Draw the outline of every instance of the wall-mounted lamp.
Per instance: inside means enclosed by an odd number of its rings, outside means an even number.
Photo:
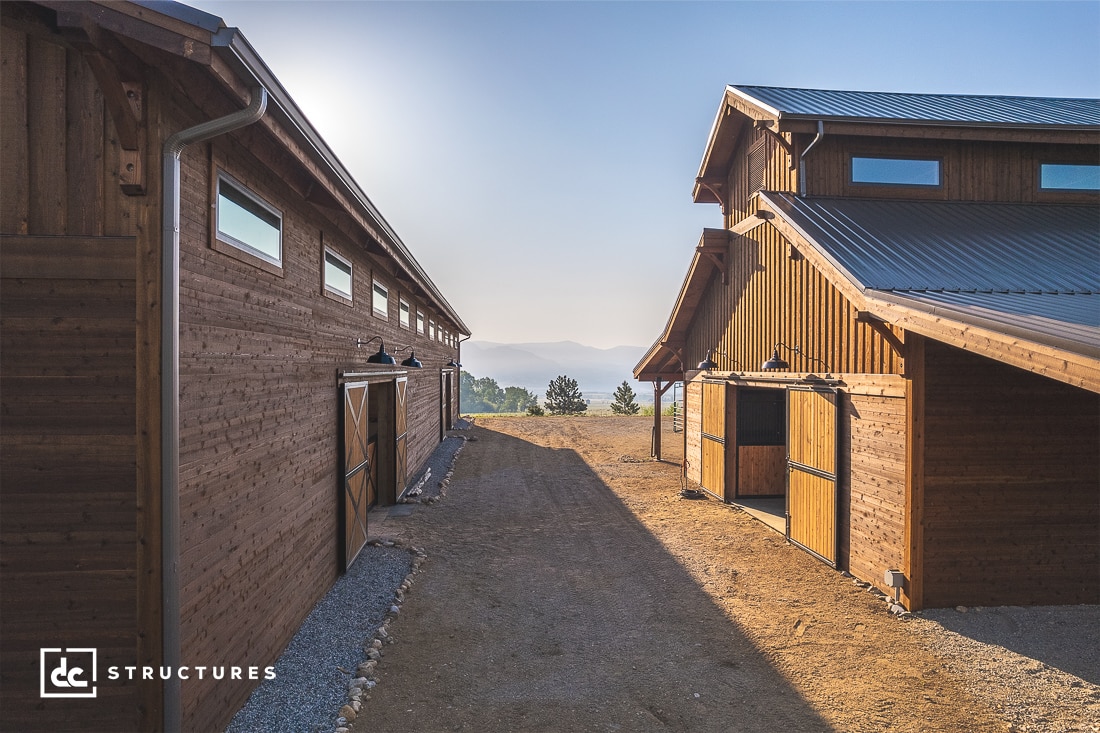
[[[457,362],[452,358],[445,367],[454,368],[461,368],[462,364]]]
[[[719,368],[719,364],[712,359],[712,357],[716,352],[713,350],[708,350],[705,359],[697,365],[697,369],[709,371],[714,370]],[[731,360],[731,364],[735,366],[739,366],[739,362],[736,360]],[[722,351],[718,351],[717,354],[729,357],[729,355]]]
[[[762,370],[784,370],[790,368],[790,364],[779,356],[778,352],[778,348],[782,347],[787,351],[792,353],[799,354],[808,359],[818,362],[825,367],[826,373],[826,377],[829,377],[832,370],[830,366],[824,361],[801,350],[800,346],[789,347],[780,342],[774,345],[772,356],[760,366]]]
[[[366,345],[376,340],[381,344],[378,352],[367,358],[368,363],[374,363],[390,365],[394,365],[397,363],[395,358],[386,352],[384,346],[384,340],[379,335],[366,340],[357,337],[356,342],[357,348],[361,348]]]
[[[402,366],[419,369],[423,367],[423,363],[415,357],[415,352],[413,351],[411,346],[402,347],[395,350],[395,354],[403,353],[405,351],[410,351],[410,356],[401,362]]]

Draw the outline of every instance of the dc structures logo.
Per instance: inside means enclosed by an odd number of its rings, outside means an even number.
[[[95,698],[97,677],[97,650],[93,648],[40,648],[40,698]]]

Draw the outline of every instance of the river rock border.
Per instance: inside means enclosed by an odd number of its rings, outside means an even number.
[[[364,659],[357,667],[348,685],[347,702],[339,709],[335,722],[335,733],[353,733],[357,730],[367,730],[355,726],[355,722],[363,710],[365,704],[371,697],[370,691],[380,682],[375,672],[384,655],[384,647],[395,642],[389,631],[390,623],[400,614],[400,608],[415,583],[415,578],[428,558],[425,549],[409,545],[400,539],[377,538],[367,543],[373,546],[395,547],[405,549],[413,555],[411,569],[395,592],[393,602],[379,627],[369,636],[363,640]]]

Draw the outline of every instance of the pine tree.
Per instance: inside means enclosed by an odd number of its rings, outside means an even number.
[[[613,413],[619,415],[634,415],[638,413],[640,409],[638,404],[635,401],[635,393],[625,379],[622,384],[617,388],[614,394],[614,400],[611,405]]]
[[[546,409],[553,415],[571,415],[580,414],[587,410],[587,405],[579,389],[577,381],[566,376],[561,375],[550,382],[546,393]]]

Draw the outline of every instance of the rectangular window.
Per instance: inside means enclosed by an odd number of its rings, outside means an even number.
[[[388,289],[382,284],[377,281],[373,281],[372,302],[372,307],[375,314],[388,319]]]
[[[347,299],[352,299],[352,264],[336,253],[326,248],[324,251],[323,278],[325,290]]]
[[[399,299],[399,320],[401,328],[409,329],[411,325],[410,316],[410,305],[403,299]]]
[[[434,320],[429,320],[429,327],[428,336],[430,340],[435,341],[436,339],[436,324]]]
[[[1090,191],[1100,191],[1100,165],[1092,164],[1065,164],[1043,163],[1040,167],[1040,188],[1044,190]]]
[[[270,263],[281,266],[281,246],[282,224],[281,213],[244,187],[220,172],[217,179],[216,229],[218,239]]]
[[[941,161],[932,159],[908,159],[853,156],[851,160],[851,183],[870,184],[936,187],[941,186]]]
[[[425,334],[425,318],[423,313],[418,311],[416,315],[417,333],[421,334]]]

